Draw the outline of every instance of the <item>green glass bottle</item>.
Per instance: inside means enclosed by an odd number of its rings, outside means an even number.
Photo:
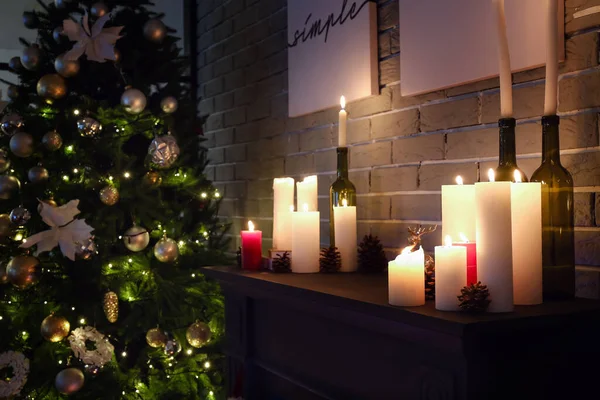
[[[348,173],[348,147],[337,147],[337,178],[330,187],[329,195],[330,199],[330,245],[335,246],[334,215],[333,207],[342,206],[344,198],[346,201],[348,206],[356,206],[356,190],[354,184],[349,180]]]
[[[542,235],[543,257],[543,290],[544,298],[551,299],[562,299],[574,297],[575,288],[574,221],[573,183],[572,175],[561,165],[559,139],[559,117],[555,115],[542,117],[543,146],[542,157],[542,165],[533,173],[531,181],[542,183],[542,215],[543,231]]]
[[[524,172],[518,167],[516,157],[516,143],[515,134],[516,120],[513,118],[503,118],[498,121],[499,129],[499,164],[495,173],[495,181],[504,181],[515,182],[515,169],[520,172],[522,182],[527,182],[527,178]]]

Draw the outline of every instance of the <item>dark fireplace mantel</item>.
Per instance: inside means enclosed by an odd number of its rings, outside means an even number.
[[[295,399],[479,399],[569,399],[598,398],[600,391],[595,383],[600,375],[600,347],[596,344],[600,336],[600,302],[582,299],[517,307],[515,313],[471,315],[435,311],[433,301],[422,307],[398,308],[387,304],[387,277],[382,275],[336,274],[275,274],[264,272],[246,272],[235,269],[211,267],[204,270],[207,276],[217,279],[222,284],[226,301],[226,326],[230,384],[243,382],[243,395],[246,400]]]

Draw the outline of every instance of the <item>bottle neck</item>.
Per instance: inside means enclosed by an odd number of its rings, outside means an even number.
[[[348,179],[348,147],[337,147],[337,177],[340,178]]]
[[[503,118],[499,120],[499,165],[502,166],[516,165],[516,147],[515,130],[516,122],[514,118]]]
[[[559,117],[555,115],[550,116],[544,116],[542,119],[542,130],[543,134],[542,139],[542,156],[543,162],[549,162],[560,163],[560,154],[559,131]]]

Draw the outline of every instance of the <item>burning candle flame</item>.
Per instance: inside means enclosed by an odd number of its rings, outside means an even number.
[[[451,247],[452,245],[452,239],[450,235],[446,235],[445,238],[444,243],[446,247]]]
[[[290,212],[294,212],[294,205],[290,205],[290,209],[289,207],[290,211]]]
[[[489,182],[495,182],[495,172],[491,167],[488,171],[488,176]]]
[[[342,206],[344,207],[348,207],[348,204],[347,199],[343,199],[342,202]]]
[[[459,185],[463,185],[463,179],[460,175],[456,177],[456,184]]]
[[[344,110],[346,105],[346,101],[345,96],[342,95],[340,99],[340,101],[341,109]]]
[[[309,211],[309,207],[307,203],[304,203],[303,206],[303,210],[304,212],[308,212]]]
[[[469,240],[465,234],[461,233],[459,233],[459,235],[461,242],[468,243],[469,243]]]
[[[519,170],[515,170],[514,173],[514,178],[516,183],[522,183],[522,176]]]
[[[253,232],[255,229],[254,223],[252,221],[248,221],[248,228],[250,232]]]

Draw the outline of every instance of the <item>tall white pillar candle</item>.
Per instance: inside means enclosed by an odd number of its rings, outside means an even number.
[[[297,209],[302,211],[304,204],[308,204],[308,211],[318,211],[318,189],[317,182],[318,184],[317,175],[307,177],[301,182],[297,182]]]
[[[507,34],[505,13],[504,0],[493,0],[494,6],[496,13],[496,19],[498,42],[499,74],[500,80],[501,118],[509,118],[513,116],[512,91],[512,79],[510,58]]]
[[[338,142],[338,147],[347,147],[347,113],[345,109],[346,101],[344,96],[341,96],[340,102],[341,106],[341,110],[339,114]]]
[[[467,284],[467,248],[460,246],[452,246],[452,240],[450,236],[446,236],[445,246],[435,246],[435,303],[436,309],[444,311],[460,311],[458,298],[462,288]]]
[[[475,189],[474,185],[463,185],[463,179],[459,175],[456,179],[458,185],[442,185],[442,237],[450,236],[456,239],[466,236],[471,241],[475,241]]]
[[[396,306],[420,306],[425,304],[424,258],[424,253],[422,248],[414,252],[410,252],[410,248],[406,248],[395,260],[388,262],[388,276],[389,304]]]
[[[320,214],[318,211],[308,211],[308,204],[302,206],[302,211],[294,212],[292,218],[292,272],[297,273],[314,273],[319,272],[320,240],[319,232]]]
[[[514,310],[513,295],[512,250],[511,197],[511,182],[493,182],[493,170],[490,170],[491,182],[475,183],[476,205],[476,231],[477,253],[477,269],[478,279],[489,288],[491,302],[488,308],[488,312],[509,312]]]
[[[558,13],[558,0],[547,0],[548,4],[547,9],[546,38],[546,77],[545,96],[544,115],[556,115],[557,111],[557,93],[558,71],[558,21],[557,17]]]
[[[336,246],[340,252],[342,265],[340,271],[343,272],[353,272],[357,270],[357,229],[356,206],[347,206],[347,200],[343,198],[342,207],[333,207],[334,217],[334,225]]]
[[[291,250],[291,216],[290,205],[293,212],[294,196],[294,178],[275,178],[273,182],[274,197],[273,230],[273,248],[277,250]]]
[[[542,211],[541,183],[537,182],[529,183],[513,183],[511,191],[512,235],[514,301],[515,305],[534,305],[543,303],[542,290]],[[519,175],[516,180],[517,182],[521,180]]]

